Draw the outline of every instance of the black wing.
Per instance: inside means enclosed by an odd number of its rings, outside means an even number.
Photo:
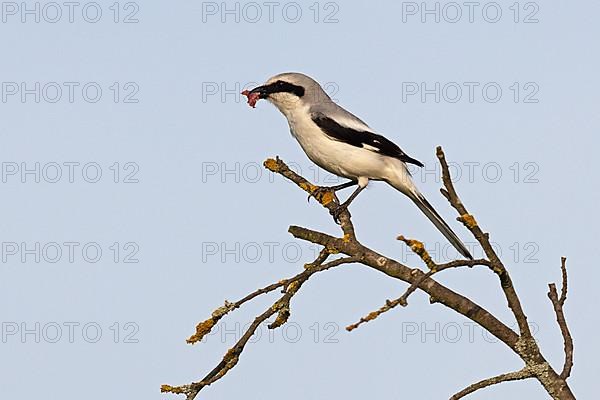
[[[372,151],[388,156],[396,158],[406,163],[414,164],[420,167],[424,166],[421,162],[409,156],[405,153],[394,143],[387,139],[383,136],[369,131],[363,131],[343,126],[338,123],[334,120],[321,113],[313,113],[311,116],[313,121],[329,136],[333,139],[349,144],[353,146],[367,148]]]

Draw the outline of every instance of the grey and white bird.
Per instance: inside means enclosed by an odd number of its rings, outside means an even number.
[[[420,192],[411,178],[407,163],[423,166],[421,162],[409,156],[395,144],[373,130],[363,121],[334,102],[316,81],[302,73],[284,73],[271,77],[265,84],[241,93],[247,96],[249,105],[254,107],[258,100],[265,99],[277,107],[287,119],[291,133],[298,142],[310,160],[328,172],[351,181],[330,188],[335,191],[356,185],[359,187],[340,205],[334,215],[336,219],[340,212],[345,209],[368,184],[370,180],[377,181],[384,181],[411,199],[449,241],[465,258],[473,258],[463,243]]]

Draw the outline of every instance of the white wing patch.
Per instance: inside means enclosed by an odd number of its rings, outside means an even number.
[[[376,152],[380,152],[380,149],[376,147],[372,146],[368,144],[362,143],[362,147],[368,150],[370,150]]]

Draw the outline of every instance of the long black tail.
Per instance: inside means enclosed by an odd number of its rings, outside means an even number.
[[[463,243],[431,205],[421,193],[411,193],[409,196],[418,207],[458,251],[465,257],[469,259],[474,259]]]

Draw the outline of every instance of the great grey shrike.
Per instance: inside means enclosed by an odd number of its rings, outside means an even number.
[[[467,248],[416,187],[407,168],[407,163],[423,166],[421,162],[407,155],[394,143],[376,132],[360,119],[335,103],[315,80],[301,73],[284,73],[271,77],[265,84],[241,93],[248,97],[248,104],[254,108],[258,100],[265,99],[276,106],[287,119],[291,132],[311,161],[330,173],[349,179],[351,181],[329,188],[335,191],[355,185],[359,187],[339,206],[334,214],[336,221],[340,211],[345,209],[367,185],[370,180],[384,181],[411,199],[449,241],[465,258],[473,259]]]

